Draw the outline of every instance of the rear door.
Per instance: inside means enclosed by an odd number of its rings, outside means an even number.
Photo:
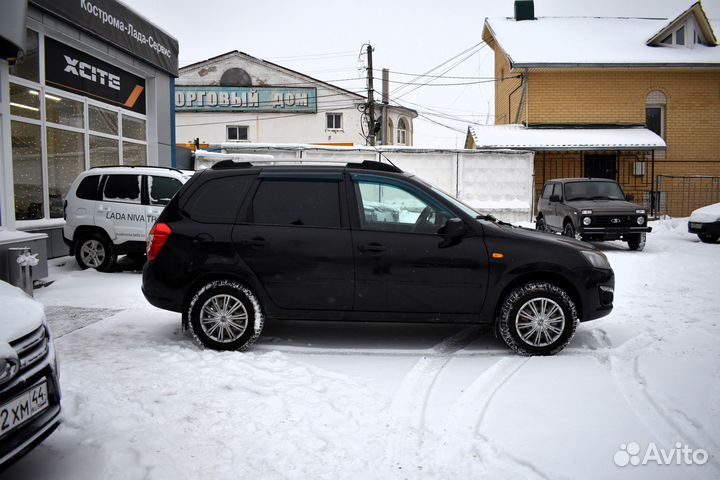
[[[446,246],[437,230],[450,218],[455,216],[449,209],[414,185],[368,174],[351,174],[359,229],[353,229],[356,281],[354,310],[368,312],[427,313],[427,321],[434,321],[436,314],[478,314],[483,305],[488,279],[487,254],[482,237],[471,235],[463,238],[456,245]]]
[[[346,311],[352,309],[354,282],[351,238],[344,201],[344,187],[341,173],[336,171],[322,172],[272,172],[259,173],[257,188],[249,206],[247,221],[236,226],[232,232],[233,243],[245,262],[261,282],[272,301],[281,308],[295,310],[309,309]]]
[[[142,175],[132,174],[113,174],[105,176],[102,186],[102,192],[100,200],[96,202],[95,217],[95,224],[105,229],[116,244],[123,243],[127,241],[145,241],[145,207],[142,203]]]

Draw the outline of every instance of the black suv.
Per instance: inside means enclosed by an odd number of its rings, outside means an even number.
[[[559,232],[566,236],[589,241],[625,240],[631,250],[642,250],[646,242],[646,233],[652,232],[652,228],[647,226],[647,217],[646,210],[631,201],[631,197],[625,196],[619,184],[614,180],[595,178],[571,178],[551,180],[545,183],[538,205],[536,228],[542,231]]]
[[[352,163],[338,166],[264,166],[224,161],[194,175],[171,200],[149,233],[147,259],[143,272],[143,294],[156,307],[183,313],[183,323],[205,347],[223,350],[245,349],[260,335],[264,320],[293,319],[368,321],[487,323],[517,352],[528,355],[548,355],[560,351],[572,338],[578,322],[606,316],[612,309],[614,274],[605,256],[590,245],[567,238],[514,227],[478,213],[456,199],[392,165],[375,162]]]

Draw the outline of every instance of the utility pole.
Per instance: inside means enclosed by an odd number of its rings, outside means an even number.
[[[382,123],[381,132],[382,144],[386,145],[390,144],[388,137],[388,133],[387,129],[388,123],[388,115],[389,93],[389,71],[387,68],[383,68],[382,73]]]
[[[375,132],[374,109],[374,97],[373,80],[374,70],[373,72],[372,53],[373,49],[369,43],[367,46],[368,68],[367,72],[368,80],[368,93],[367,97],[366,113],[368,117],[368,135],[367,140],[370,146],[375,146]]]

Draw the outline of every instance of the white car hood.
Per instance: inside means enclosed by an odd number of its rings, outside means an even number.
[[[5,343],[10,343],[40,327],[43,323],[45,319],[44,308],[42,304],[34,300],[26,294],[21,289],[12,286],[5,282],[0,281],[0,344]]]
[[[716,203],[698,209],[693,211],[689,219],[690,222],[711,223],[720,220],[720,203]]]

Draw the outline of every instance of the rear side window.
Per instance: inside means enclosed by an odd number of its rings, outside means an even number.
[[[99,190],[98,189],[99,185],[100,177],[99,175],[91,175],[84,178],[79,184],[76,192],[76,196],[81,199],[92,200],[100,200]]]
[[[109,200],[127,203],[141,203],[141,175],[108,175],[103,192],[103,200]]]
[[[337,181],[308,179],[298,180],[280,180],[273,179],[263,181],[260,185],[253,201],[252,213],[254,223],[259,224],[306,226],[337,228],[341,227],[339,197],[339,185]]]
[[[182,182],[174,178],[158,176],[148,176],[149,199],[151,205],[167,205],[174,195],[182,186]]]
[[[249,175],[212,179],[199,186],[189,197],[182,206],[183,213],[194,221],[205,223],[234,223],[240,204],[255,176]]]

